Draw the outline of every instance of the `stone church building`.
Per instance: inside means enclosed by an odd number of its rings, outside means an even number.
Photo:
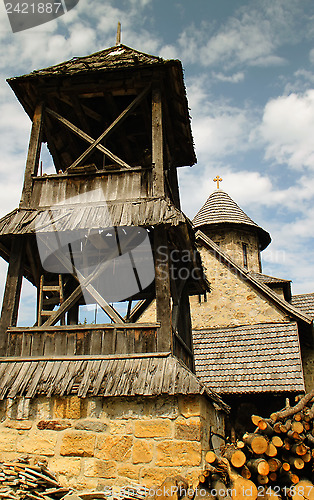
[[[246,416],[257,412],[267,414],[270,410],[284,406],[285,397],[313,389],[313,353],[312,349],[314,305],[314,294],[291,295],[291,280],[268,276],[262,273],[261,253],[269,244],[271,240],[269,233],[258,225],[220,188],[212,193],[193,219],[197,243],[206,275],[210,283],[211,292],[205,295],[190,297],[193,329],[193,337],[196,371],[199,378],[220,394],[234,409],[234,417],[237,422],[240,418],[244,426],[248,424]]]

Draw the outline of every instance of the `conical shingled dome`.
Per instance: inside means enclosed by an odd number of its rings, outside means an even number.
[[[255,223],[234,201],[227,193],[217,188],[209,197],[205,203],[197,213],[192,221],[195,228],[200,228],[204,226],[226,224],[234,225],[234,224],[243,226],[247,228],[255,228],[258,234],[261,246],[261,250],[265,249],[269,244],[271,240],[269,233]]]

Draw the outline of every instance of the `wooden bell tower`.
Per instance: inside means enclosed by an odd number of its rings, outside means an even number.
[[[0,220],[0,253],[9,263],[0,322],[1,356],[27,356],[115,354],[133,352],[172,352],[193,370],[193,355],[188,295],[205,293],[207,286],[203,277],[199,256],[194,247],[192,225],[180,210],[177,168],[196,163],[181,62],[176,60],[166,61],[120,44],[86,57],[76,58],[61,64],[7,80],[32,121],[32,126],[20,207]],[[22,278],[29,280],[37,289],[37,310],[33,327],[17,327],[17,322]],[[108,323],[100,325],[79,325],[79,307],[87,303],[97,304],[107,315]],[[141,316],[156,298],[156,320],[149,324],[140,322]],[[42,154],[44,142],[53,160],[53,171],[46,172],[47,154]],[[127,304],[126,312],[122,314],[119,306],[123,301]]]

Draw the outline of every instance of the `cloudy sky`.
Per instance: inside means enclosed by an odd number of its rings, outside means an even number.
[[[190,218],[194,215],[215,187],[212,180],[218,173],[223,179],[222,186],[252,219],[271,233],[272,243],[263,253],[263,273],[293,280],[293,293],[314,292],[314,181],[314,0],[125,0],[80,0],[77,6],[58,19],[20,33],[12,33],[3,3],[0,3],[0,65],[1,69],[0,90],[0,180],[1,184],[0,217],[19,205],[30,127],[30,122],[6,82],[6,78],[22,74],[63,61],[72,57],[85,55],[114,45],[117,22],[122,22],[122,43],[138,50],[167,58],[179,58],[183,62],[198,164],[180,170],[180,184],[183,209]],[[34,299],[32,288],[24,286],[25,305]],[[6,265],[0,264],[0,296],[4,285]],[[21,323],[28,322],[28,308],[22,307]]]

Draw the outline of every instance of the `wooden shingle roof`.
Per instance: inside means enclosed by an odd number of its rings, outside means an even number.
[[[176,225],[187,222],[186,216],[170,202],[161,198],[156,199],[145,199],[134,201],[108,201],[105,205],[97,204],[92,204],[61,207],[57,206],[45,209],[33,210],[29,210],[17,209],[0,219],[0,236],[12,234],[16,235],[30,233],[55,231],[56,227],[58,231],[69,231],[81,229],[95,229],[104,227],[104,221],[110,220],[111,226],[152,226],[160,224],[165,224]],[[51,220],[56,221],[53,225]]]
[[[195,216],[192,221],[195,228],[199,228],[209,226],[226,224],[230,225],[231,224],[241,225],[254,230],[258,233],[261,244],[263,249],[267,247],[271,240],[269,233],[256,224],[234,201],[227,193],[219,189],[213,192]]]
[[[223,402],[220,396],[213,391],[206,385],[180,361],[170,353],[134,354],[99,356],[77,356],[70,358],[63,357],[51,359],[43,357],[22,359],[16,358],[0,358],[0,399],[22,397],[31,398],[39,395],[52,396],[78,395],[79,397],[98,396],[104,397],[125,396],[143,396],[204,394],[223,409],[228,412],[229,407]]]
[[[221,394],[288,392],[304,391],[304,384],[297,326],[296,322],[286,323],[260,324],[226,328],[193,330],[193,341],[195,358],[196,374],[203,382]]]
[[[293,295],[291,299],[291,303],[294,307],[298,308],[308,315],[314,318],[314,293],[310,293],[306,294],[303,294]]]

